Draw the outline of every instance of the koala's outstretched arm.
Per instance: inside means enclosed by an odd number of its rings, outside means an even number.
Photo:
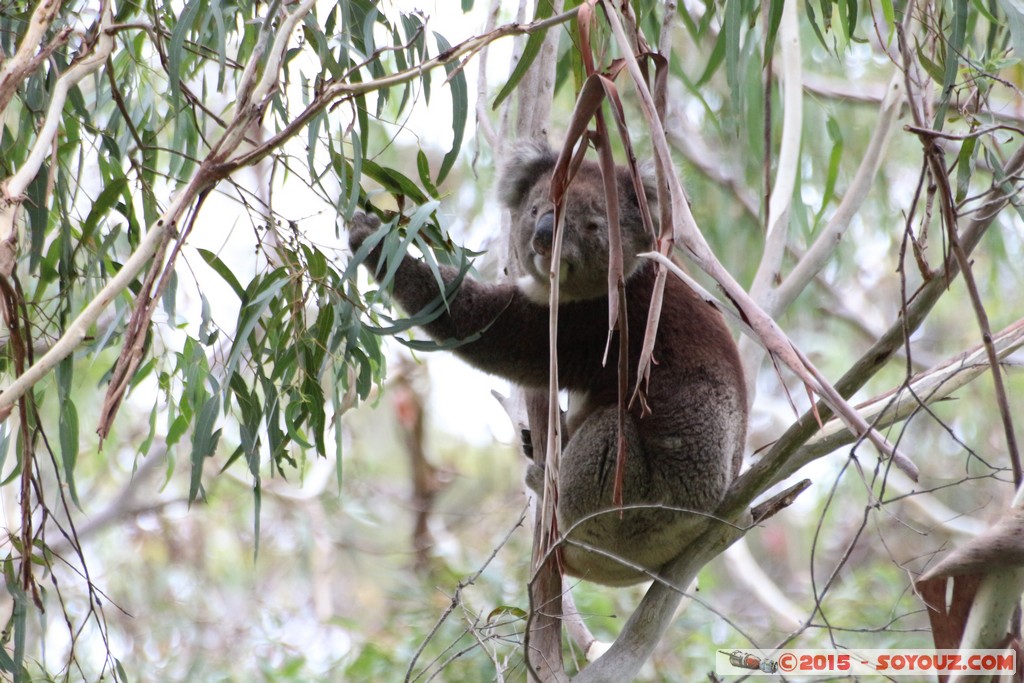
[[[435,341],[471,340],[452,349],[455,354],[484,371],[504,377],[522,385],[545,386],[548,380],[547,309],[530,302],[511,284],[487,284],[466,277],[439,316],[422,327]],[[397,269],[393,282],[393,295],[400,305],[411,314],[417,314],[438,299],[438,283],[432,270],[424,262],[407,255]],[[357,214],[350,227],[350,245],[354,254],[367,238],[380,227],[377,217]],[[364,262],[375,278],[382,254],[380,245],[369,253]],[[439,269],[445,284],[451,284],[458,276],[457,270],[440,264]]]

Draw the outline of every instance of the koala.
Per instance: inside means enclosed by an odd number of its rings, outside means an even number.
[[[559,463],[556,515],[563,543],[563,569],[570,575],[605,585],[627,585],[645,580],[683,551],[689,526],[719,503],[741,460],[747,421],[745,387],[737,348],[720,314],[676,278],[668,278],[646,394],[649,413],[634,405],[628,412],[623,429],[627,452],[623,485],[623,510],[612,503],[618,440],[616,330],[609,363],[603,364],[608,326],[608,235],[604,187],[598,163],[584,160],[568,188],[560,268],[557,356],[560,386],[569,392],[566,441]],[[549,184],[557,155],[544,145],[520,145],[505,164],[498,183],[499,197],[512,213],[512,244],[518,281],[493,284],[466,277],[440,316],[422,328],[435,340],[466,340],[452,351],[476,368],[507,379],[531,392],[547,387],[549,376],[549,275],[555,225]],[[653,237],[643,226],[638,198],[628,169],[619,166],[617,175],[628,320],[618,322],[628,330],[630,386],[634,386],[657,266],[636,256],[653,248]],[[406,255],[393,279],[393,296],[407,312],[419,312],[438,297],[438,284],[431,270],[419,259]],[[354,252],[379,226],[377,219],[359,215],[350,228],[350,245]],[[380,248],[371,252],[364,263],[374,272],[380,267]],[[535,465],[526,480],[535,487],[543,478]],[[458,272],[442,267],[443,280],[451,282]]]

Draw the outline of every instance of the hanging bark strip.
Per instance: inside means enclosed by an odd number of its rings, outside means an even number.
[[[151,268],[136,300],[138,302],[127,327],[123,346],[112,373],[97,429],[101,442],[108,434],[126,392],[144,355],[143,351],[153,314],[172,277],[175,264],[181,248],[193,228],[210,189],[208,188],[199,193],[186,227],[179,235],[167,230],[153,258]],[[172,239],[176,241],[169,257],[164,263],[165,254]],[[159,283],[155,282],[159,273],[160,277]]]
[[[32,569],[31,553],[35,545],[35,534],[32,515],[32,497],[34,464],[32,427],[29,423],[28,401],[32,398],[30,394],[21,397],[18,403],[18,417],[21,436],[21,469],[20,496],[21,529],[20,540],[22,556],[20,566],[20,588],[27,593],[31,592],[34,600],[39,604],[39,599]],[[10,335],[10,345],[13,351],[15,373],[20,376],[24,371],[26,364],[26,349],[28,345],[23,337],[19,316],[18,297],[6,276],[0,275],[0,297],[2,297],[2,314]]]

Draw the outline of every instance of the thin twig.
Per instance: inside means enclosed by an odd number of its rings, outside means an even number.
[[[919,134],[924,146],[926,161],[931,168],[933,180],[938,184],[941,201],[941,209],[950,248],[962,273],[991,368],[994,390],[1004,430],[1008,454],[1013,473],[1015,488],[1020,488],[1022,481],[1022,466],[1011,411],[997,352],[993,340],[990,323],[974,277],[972,265],[960,241],[954,195],[950,184],[943,151],[936,145],[933,136]]]

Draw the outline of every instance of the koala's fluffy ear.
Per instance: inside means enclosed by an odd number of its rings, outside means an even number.
[[[656,170],[653,161],[647,160],[638,161],[638,168],[642,185],[655,227],[657,227],[659,220],[659,211]],[[628,168],[622,166],[618,167],[619,181],[623,186],[633,189],[633,180]]]
[[[655,221],[657,221],[658,203],[657,180],[656,169],[653,160],[643,160],[638,163],[638,168],[644,191],[653,216]]]
[[[517,207],[541,175],[553,167],[557,159],[556,153],[542,140],[518,140],[510,144],[508,157],[503,165],[497,185],[498,196],[504,205],[511,208]]]

